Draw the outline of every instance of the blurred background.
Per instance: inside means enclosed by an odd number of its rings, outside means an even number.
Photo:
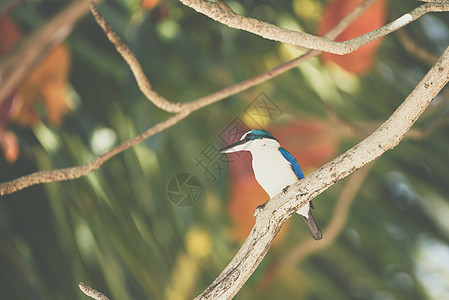
[[[273,133],[298,160],[306,175],[356,144],[392,114],[432,65],[449,41],[449,19],[447,13],[429,13],[401,31],[370,44],[355,53],[341,57],[325,55],[307,61],[283,75],[193,113],[188,118],[109,160],[97,171],[77,180],[34,186],[0,198],[0,299],[88,299],[76,287],[81,280],[114,299],[191,299],[205,289],[233,257],[254,223],[253,210],[268,199],[253,177],[249,154],[222,156],[215,151],[238,137],[249,128],[263,128]],[[315,198],[314,216],[326,236],[321,242],[314,242],[301,218],[293,216],[279,234],[264,260],[235,299],[449,299],[449,123],[449,91],[444,89],[398,147]],[[142,95],[127,65],[108,41],[85,5],[76,1],[22,0],[1,0],[0,25],[0,182],[10,180],[31,172],[80,165],[171,116],[157,108]],[[188,102],[266,71],[301,54],[301,50],[221,25],[173,0],[112,0],[99,4],[99,10],[137,56],[156,91],[173,102]],[[322,35],[361,1],[339,0],[296,0],[290,1],[246,0],[226,2],[238,13],[296,30]],[[338,39],[345,40],[377,28],[420,5],[414,1],[378,1]],[[20,72],[16,82],[8,81]]]

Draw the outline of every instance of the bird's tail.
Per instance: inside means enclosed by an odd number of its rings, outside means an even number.
[[[315,220],[314,219],[310,209],[309,209],[308,213],[308,217],[301,215],[308,227],[312,236],[315,240],[319,240],[322,239],[322,233]]]

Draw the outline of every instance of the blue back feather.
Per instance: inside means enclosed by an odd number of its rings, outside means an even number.
[[[299,179],[303,179],[304,177],[304,175],[298,163],[294,157],[285,149],[281,147],[280,146],[279,150],[286,160],[289,162],[292,169],[298,178]]]

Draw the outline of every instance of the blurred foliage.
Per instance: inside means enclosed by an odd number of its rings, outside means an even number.
[[[384,121],[412,90],[431,66],[406,50],[395,33],[383,39],[371,69],[360,77],[314,58],[272,80],[196,112],[178,124],[113,158],[92,174],[73,181],[40,185],[0,198],[0,299],[87,299],[76,287],[81,280],[115,299],[186,299],[195,297],[214,279],[238,250],[240,242],[231,232],[235,220],[229,214],[229,195],[239,193],[226,170],[215,174],[215,181],[195,160],[210,143],[220,144],[220,134],[237,116],[245,120],[246,109],[262,92],[277,104],[283,113],[267,125],[281,132],[291,130],[280,141],[290,139],[298,159],[308,173],[323,163],[357,143],[361,138],[342,134],[343,126],[335,125],[326,113],[329,109],[356,128]],[[310,236],[300,217],[291,219],[280,241],[273,247],[235,299],[449,299],[449,171],[449,127],[445,122],[422,141],[407,140],[378,159],[353,204],[347,225],[335,244],[301,262],[281,270],[268,281],[264,280],[265,271]],[[81,164],[167,118],[169,114],[158,109],[141,94],[128,67],[109,43],[92,16],[88,15],[79,22],[65,43],[71,58],[67,91],[72,109],[58,124],[43,117],[50,112],[38,105],[36,111],[40,119],[30,128],[11,121],[6,128],[17,136],[20,153],[14,163],[0,155],[0,181],[6,181],[31,172]],[[137,56],[156,91],[172,101],[185,103],[263,72],[300,54],[296,49],[218,24],[175,1],[112,0],[99,6],[100,11]],[[293,29],[317,33],[326,1],[297,0],[286,1],[244,0],[228,2],[237,12]],[[427,51],[436,55],[447,46],[449,39],[449,19],[446,13],[427,15],[405,28],[414,41]],[[12,11],[10,16],[24,36],[37,29],[70,2],[66,1],[24,1]],[[167,183],[179,172],[192,173],[202,182],[202,196],[195,205],[183,209],[168,200]],[[315,217],[323,230],[332,214],[344,180],[315,199]],[[414,128],[424,130],[447,117],[449,108],[447,88],[435,100]],[[313,139],[314,126],[304,134],[307,144],[315,153],[327,152],[307,166],[311,154],[299,156],[303,147],[292,129],[310,124],[326,124],[325,131]],[[390,1],[384,5],[387,21],[419,5],[411,1]],[[230,169],[241,164],[244,173],[251,169],[249,162],[234,156]],[[252,211],[246,217],[253,220]]]
[[[337,55],[329,53],[323,53],[321,58],[325,61],[330,61],[335,63],[347,71],[356,74],[362,74],[370,70],[376,58],[376,53],[378,48],[382,42],[383,38],[379,38],[361,47],[356,51],[347,55]],[[385,23],[385,0],[377,0],[355,21],[334,40],[339,41],[344,41],[355,38],[365,33],[370,32],[384,25]],[[330,30],[341,20],[358,6],[362,1],[335,0],[330,2],[323,14],[318,33],[322,36]]]

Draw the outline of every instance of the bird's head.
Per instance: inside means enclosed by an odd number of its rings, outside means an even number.
[[[219,150],[220,153],[229,153],[241,151],[252,151],[266,147],[274,148],[278,149],[280,146],[278,141],[273,135],[266,131],[261,129],[253,129],[243,134],[239,141],[238,141]]]

